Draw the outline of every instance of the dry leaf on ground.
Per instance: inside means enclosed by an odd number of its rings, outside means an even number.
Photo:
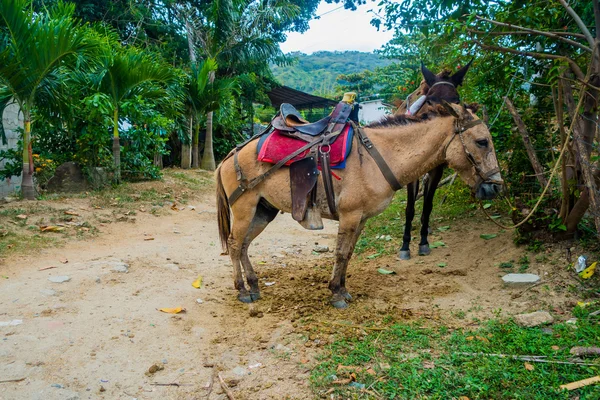
[[[525,369],[529,371],[532,371],[536,368],[533,365],[527,362],[525,362],[524,365]]]
[[[166,313],[176,314],[181,313],[186,311],[185,308],[179,307],[175,307],[177,308],[163,308],[157,309],[160,311]]]
[[[192,283],[192,286],[195,288],[200,288],[202,285],[202,276],[199,275],[197,279]]]

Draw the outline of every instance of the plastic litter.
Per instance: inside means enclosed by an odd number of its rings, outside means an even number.
[[[576,272],[579,273],[583,271],[586,268],[587,264],[587,256],[583,255],[581,255],[580,257],[579,255],[577,262],[575,266]]]

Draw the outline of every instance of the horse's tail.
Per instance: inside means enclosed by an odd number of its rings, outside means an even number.
[[[216,190],[216,198],[217,212],[219,235],[224,254],[228,254],[228,241],[231,231],[231,217],[229,201],[224,189],[220,172],[221,165],[215,172],[217,185]]]

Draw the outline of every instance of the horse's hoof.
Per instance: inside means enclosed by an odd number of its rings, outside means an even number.
[[[431,253],[431,249],[430,249],[428,244],[424,245],[419,245],[419,253],[417,253],[421,256],[425,256],[430,254]]]
[[[252,292],[250,293],[251,301],[256,301],[260,299],[261,297],[260,292]]]
[[[346,301],[344,300],[338,300],[336,301],[332,300],[331,303],[336,309],[344,309],[348,308],[348,305]]]
[[[246,293],[243,294],[241,293],[237,295],[238,299],[238,300],[244,303],[252,303],[253,301],[253,300],[250,294]]]
[[[398,259],[401,260],[410,260],[410,250],[400,250],[399,253]]]
[[[345,293],[342,293],[343,298],[348,301],[352,301],[352,296],[347,292],[343,292]]]

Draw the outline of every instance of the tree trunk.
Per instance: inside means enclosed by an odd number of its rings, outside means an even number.
[[[205,140],[204,153],[202,159],[201,168],[205,170],[214,171],[216,168],[216,166],[213,149],[213,112],[211,111],[207,113],[206,132]],[[209,83],[213,84],[215,77],[215,72],[211,71],[209,74]]]
[[[199,168],[200,163],[199,160],[199,140],[200,122],[198,121],[194,126],[192,142],[192,168],[196,168],[195,169]]]
[[[113,145],[112,145],[114,164],[114,179],[115,183],[121,183],[121,172],[120,147],[120,143],[118,127],[118,109],[116,106],[113,115],[113,125],[114,123],[113,132]]]
[[[561,159],[561,174],[560,178],[561,186],[561,206],[559,216],[562,222],[566,224],[567,219],[570,209],[570,190],[567,175],[567,154],[565,150],[565,153]],[[563,114],[563,103],[562,84],[559,79],[556,91],[553,88],[552,92],[553,102],[560,134],[561,152],[562,150],[562,146],[570,146],[569,141],[567,141],[566,132],[565,133]]]
[[[531,164],[536,174],[536,177],[543,189],[546,186],[548,181],[544,175],[544,171],[539,161],[531,143],[526,127],[517,111],[512,102],[508,97],[504,97],[505,102],[517,126],[519,132],[522,138],[523,142],[528,154]]]
[[[22,182],[21,185],[22,193],[25,200],[35,200],[36,194],[33,179],[33,174],[34,168],[32,154],[31,131],[31,113],[27,110],[23,110],[24,118],[23,148]]]
[[[191,144],[192,138],[192,134],[193,116],[190,114],[188,118],[187,134],[187,138],[186,143],[182,141],[181,160],[181,168],[186,169],[190,169],[192,162]]]
[[[213,113],[212,111],[207,114],[206,133],[204,151],[202,159],[201,168],[205,170],[214,171],[216,168],[216,166],[213,149],[212,135],[213,127]]]

